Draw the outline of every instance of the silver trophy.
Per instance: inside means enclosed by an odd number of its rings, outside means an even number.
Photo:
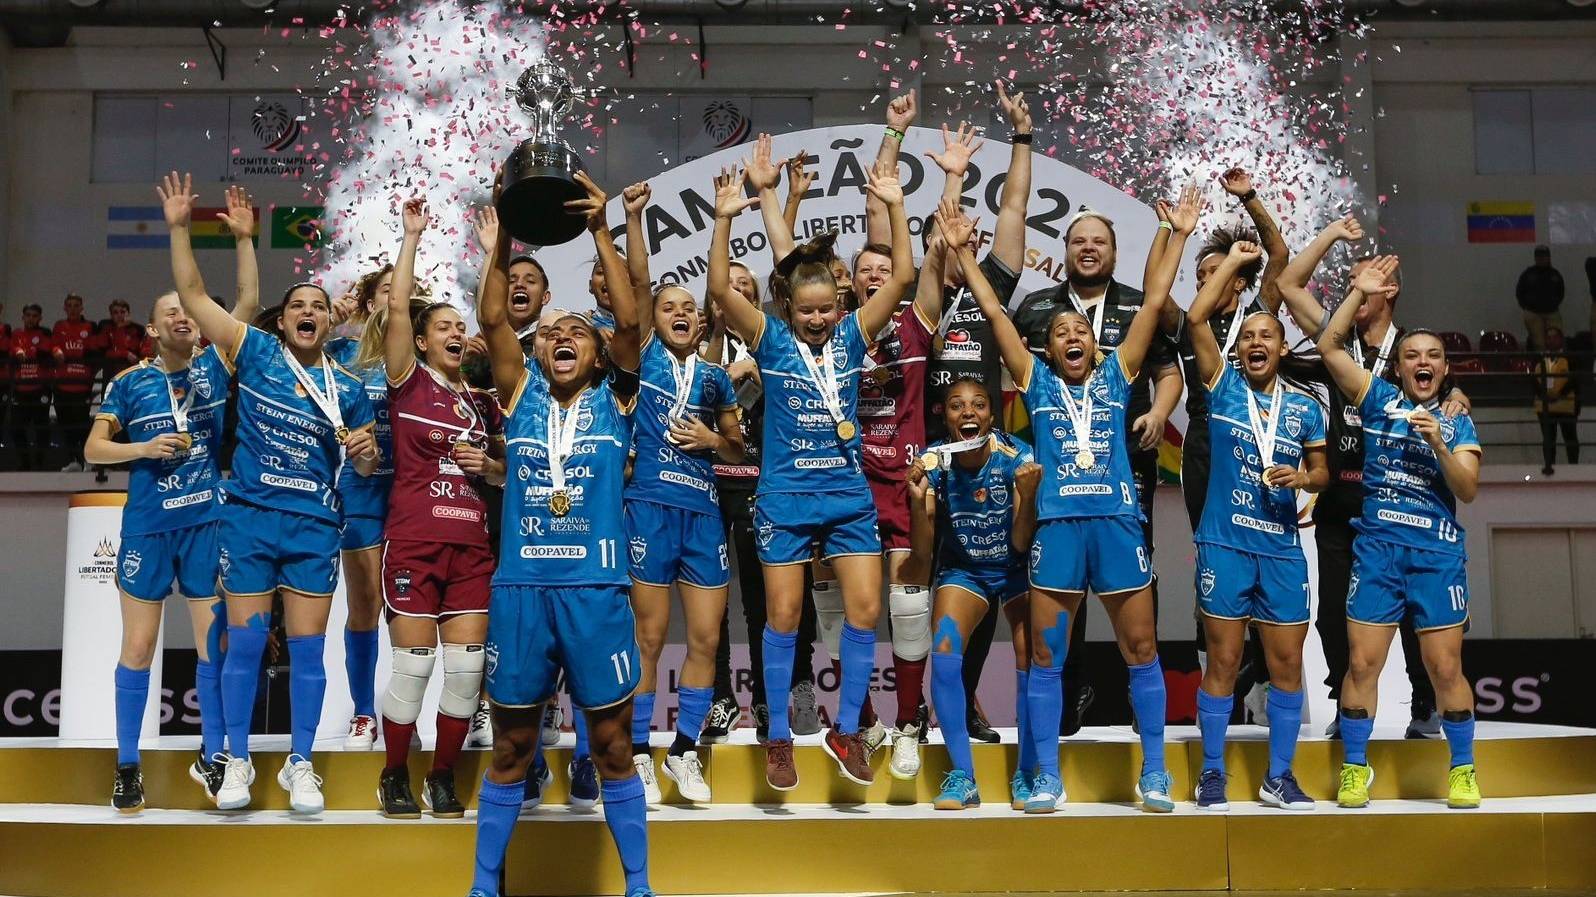
[[[574,175],[584,168],[576,151],[558,135],[558,125],[569,113],[575,100],[585,97],[562,68],[545,57],[526,69],[509,92],[523,112],[533,120],[534,136],[520,143],[508,157],[503,169],[503,188],[496,207],[502,225],[516,240],[536,246],[560,245],[577,237],[586,228],[583,216],[569,212],[563,203],[586,197],[586,191],[575,182]]]

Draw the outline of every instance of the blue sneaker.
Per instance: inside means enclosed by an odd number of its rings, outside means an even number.
[[[1315,802],[1303,792],[1291,771],[1287,770],[1280,776],[1266,779],[1259,789],[1259,798],[1265,804],[1288,810],[1311,811],[1315,809]]]
[[[1032,774],[1022,770],[1016,770],[1011,779],[1011,806],[1013,810],[1024,811],[1033,789]]]
[[[934,808],[940,810],[960,810],[980,805],[980,798],[975,781],[961,770],[953,769],[946,774],[941,787],[941,792],[933,801]]]
[[[1226,791],[1226,775],[1218,769],[1204,769],[1200,774],[1195,791],[1195,801],[1197,809],[1215,812],[1227,812],[1229,807]]]
[[[467,897],[498,897],[496,895],[478,888],[474,888],[468,893]]]
[[[654,891],[647,887],[637,887],[626,892],[626,897],[655,897]]]
[[[590,756],[583,756],[573,761],[568,767],[570,785],[569,802],[572,809],[590,809],[596,805],[600,798],[600,787],[594,763]]]
[[[1171,812],[1174,808],[1174,802],[1170,794],[1172,786],[1169,773],[1164,770],[1154,770],[1142,774],[1136,788],[1136,796],[1142,802],[1144,811],[1162,813]]]
[[[544,758],[540,755],[529,772],[525,781],[521,812],[527,812],[535,809],[542,803],[545,789],[553,782],[553,775]]]
[[[1065,801],[1064,787],[1059,777],[1049,773],[1039,772],[1032,780],[1030,793],[1025,802],[1024,811],[1029,814],[1045,814],[1054,812],[1058,803]]]

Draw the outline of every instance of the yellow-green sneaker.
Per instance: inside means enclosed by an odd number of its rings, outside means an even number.
[[[1482,796],[1477,782],[1475,767],[1472,763],[1451,768],[1449,775],[1449,785],[1448,804],[1449,808],[1464,809],[1478,808],[1481,804]]]
[[[1374,770],[1369,765],[1344,764],[1341,769],[1337,798],[1339,806],[1347,808],[1359,808],[1367,806],[1370,800],[1369,789],[1375,778]]]

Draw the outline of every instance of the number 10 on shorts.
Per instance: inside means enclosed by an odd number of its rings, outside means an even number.
[[[1450,602],[1451,610],[1456,611],[1462,611],[1466,610],[1467,604],[1467,597],[1466,586],[1459,584],[1448,585],[1448,593]]]

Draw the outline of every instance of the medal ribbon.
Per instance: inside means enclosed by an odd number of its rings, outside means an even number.
[[[1090,442],[1090,431],[1093,408],[1093,400],[1090,389],[1091,383],[1089,379],[1083,386],[1083,397],[1079,405],[1075,401],[1068,384],[1061,384],[1065,409],[1071,421],[1077,442],[1077,453],[1091,451]]]
[[[1278,423],[1282,415],[1282,393],[1281,382],[1277,376],[1271,390],[1271,404],[1266,425],[1262,419],[1262,414],[1254,392],[1250,387],[1246,387],[1246,397],[1249,426],[1259,453],[1260,473],[1265,472],[1274,465],[1274,450],[1277,440]]]
[[[460,434],[468,439],[472,438],[480,429],[483,439],[487,435],[476,406],[469,396],[469,392],[463,393],[455,388],[447,379],[429,366],[423,363],[418,366],[425,370],[439,386],[449,391],[455,398],[467,421],[467,426],[460,428]]]
[[[169,400],[177,432],[183,434],[189,431],[188,423],[190,411],[194,400],[194,391],[191,384],[186,391],[184,399],[180,404],[171,384],[170,377],[161,359],[158,356],[155,360],[155,367],[162,372],[162,378]]]
[[[1106,290],[1098,304],[1088,311],[1083,301],[1076,293],[1072,285],[1067,287],[1069,300],[1076,310],[1091,322],[1095,342],[1100,340],[1103,321],[1106,315],[1107,295]]]
[[[807,345],[799,344],[798,352],[809,374],[810,381],[814,384],[834,422],[840,425],[844,420],[833,357],[832,340],[828,339],[821,351],[821,361],[817,362],[813,353]]]
[[[547,441],[552,489],[555,494],[565,491],[566,486],[564,462],[572,454],[582,400],[580,396],[568,411],[562,411],[557,401],[551,401],[547,424]]]
[[[1382,340],[1372,366],[1368,368],[1374,378],[1380,378],[1389,360],[1389,353],[1396,337],[1396,329],[1394,325],[1388,325],[1386,333]],[[1362,338],[1355,336],[1351,342],[1353,354],[1360,366],[1364,366],[1365,362]]]
[[[678,362],[674,354],[667,350],[665,354],[669,362],[675,386],[669,417],[673,419],[683,418],[692,387],[698,359],[696,353],[689,352],[684,362]]]

